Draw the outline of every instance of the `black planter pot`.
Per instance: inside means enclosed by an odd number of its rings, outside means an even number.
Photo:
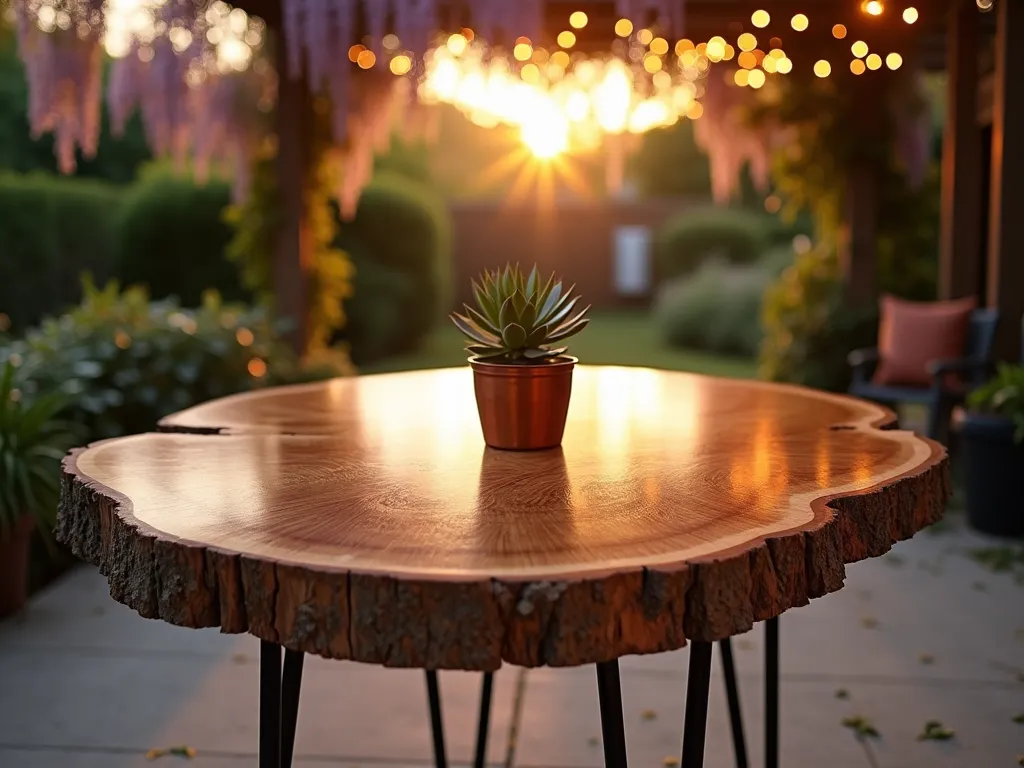
[[[961,434],[965,467],[967,514],[970,525],[978,531],[1004,537],[1024,538],[1024,445],[1014,442],[1014,426],[1009,420],[996,416],[968,413],[963,420]]]

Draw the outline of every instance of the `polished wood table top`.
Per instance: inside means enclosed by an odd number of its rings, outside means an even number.
[[[190,627],[217,626],[326,656],[399,666],[493,670],[504,661],[530,666],[580,664],[681,647],[686,639],[719,640],[842,586],[845,563],[880,554],[940,517],[949,493],[945,453],[937,443],[890,427],[893,414],[871,403],[802,388],[645,369],[579,366],[562,448],[538,452],[503,452],[484,447],[468,368],[357,377],[246,393],[203,404],[164,419],[160,432],[97,443],[67,458],[57,536],[105,571],[114,597],[146,615]]]

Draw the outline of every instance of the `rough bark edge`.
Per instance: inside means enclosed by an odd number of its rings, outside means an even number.
[[[98,566],[108,580],[112,597],[148,617],[191,628],[216,627],[227,633],[246,632],[306,653],[395,667],[495,670],[504,662],[525,666],[571,666],[681,648],[688,639],[713,642],[750,629],[756,623],[843,587],[845,563],[884,554],[892,545],[940,519],[951,492],[947,457],[935,443],[931,457],[920,469],[868,491],[815,501],[815,523],[710,558],[663,567],[620,571],[555,582],[405,580],[356,572],[316,570],[230,553],[163,536],[135,520],[128,498],[77,473],[77,450],[65,460],[56,537],[78,556]]]

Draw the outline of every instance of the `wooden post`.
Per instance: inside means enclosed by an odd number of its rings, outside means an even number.
[[[308,310],[309,273],[313,242],[308,222],[305,191],[310,159],[308,148],[312,122],[312,101],[305,76],[298,78],[288,77],[284,64],[287,60],[287,41],[282,31],[280,3],[271,3],[277,18],[267,20],[269,26],[276,30],[276,59],[281,62],[276,117],[277,154],[276,162],[277,200],[279,224],[272,268],[275,308],[279,317],[286,318],[294,324],[287,338],[298,354],[305,352],[308,338],[307,318]]]
[[[1024,81],[1012,69],[1011,57],[1024,49],[1024,3],[1001,0],[997,4],[997,19],[989,211],[989,232],[987,296],[987,305],[998,307],[1002,315],[995,342],[995,357],[999,359],[1017,361],[1021,353],[1021,321],[1024,314],[1024,227],[1021,220],[1024,209],[1024,193],[1019,175],[1024,168]]]
[[[982,210],[981,136],[978,126],[978,39],[979,13],[974,3],[963,0],[952,0],[949,11],[946,49],[947,91],[942,153],[941,236],[939,294],[941,298],[948,299],[974,295],[983,301]]]
[[[875,300],[877,276],[877,176],[875,170],[869,163],[859,162],[846,169],[846,185],[844,197],[842,232],[838,253],[848,302],[852,305],[867,305]],[[851,84],[855,106],[853,113],[859,140],[866,143],[880,141],[881,120],[877,92],[863,77]]]

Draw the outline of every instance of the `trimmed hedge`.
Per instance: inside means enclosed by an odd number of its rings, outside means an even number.
[[[250,298],[242,287],[237,267],[225,258],[225,249],[232,236],[232,229],[223,219],[222,211],[230,203],[230,187],[217,179],[198,186],[191,177],[172,173],[169,169],[157,167],[148,170],[125,193],[118,218],[114,272],[124,285],[143,285],[156,300],[174,296],[185,306],[199,306],[204,291],[215,288],[228,302]]]
[[[655,254],[661,275],[665,279],[691,274],[708,258],[717,258],[731,264],[748,264],[754,262],[773,242],[773,219],[762,214],[742,209],[728,208],[703,208],[689,210],[670,220],[658,234],[655,245]]]
[[[450,222],[446,206],[431,188],[405,177],[380,172],[362,193],[354,220],[341,223],[337,245],[348,253],[355,267],[354,294],[344,305],[348,321],[342,332],[356,364],[363,363],[415,348],[449,306],[451,293],[451,245]]]
[[[17,332],[37,323],[45,316],[58,313],[75,304],[81,296],[80,273],[90,272],[99,280],[105,280],[112,273],[112,260],[121,192],[116,186],[100,181],[56,177],[36,172],[29,175],[0,174],[0,310],[10,318],[12,330]]]

